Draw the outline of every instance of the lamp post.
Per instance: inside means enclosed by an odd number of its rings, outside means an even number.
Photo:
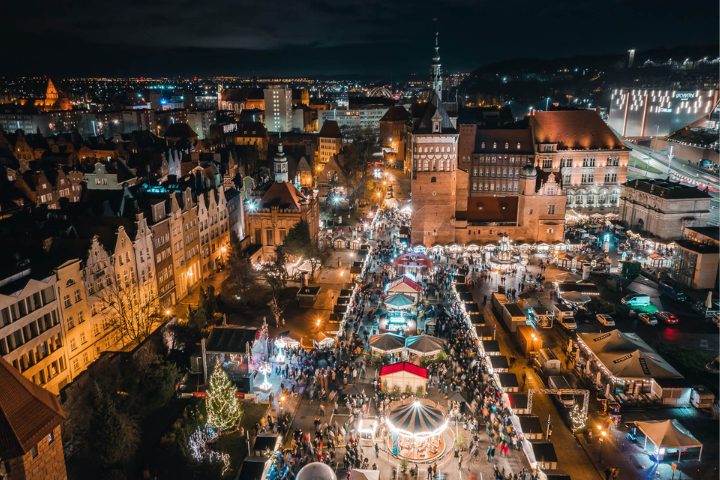
[[[597,426],[600,432],[599,439],[599,463],[601,463],[602,465],[602,461],[603,447],[604,441],[607,435],[607,433],[601,426]]]

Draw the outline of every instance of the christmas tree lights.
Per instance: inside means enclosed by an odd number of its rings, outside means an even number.
[[[572,430],[574,433],[579,431],[586,427],[586,415],[583,415],[582,411],[578,404],[576,403],[570,413],[570,418],[572,425]]]
[[[206,399],[207,421],[209,425],[221,432],[235,428],[239,423],[242,413],[238,399],[236,396],[236,388],[220,365],[216,365],[211,377]]]

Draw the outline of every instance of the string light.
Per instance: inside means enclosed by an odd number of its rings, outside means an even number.
[[[208,424],[221,432],[235,428],[239,423],[242,413],[241,407],[236,394],[236,388],[219,364],[215,368],[211,377],[206,399],[206,405]]]

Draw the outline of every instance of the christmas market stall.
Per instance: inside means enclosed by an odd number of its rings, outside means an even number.
[[[405,341],[405,347],[408,353],[422,357],[438,355],[444,348],[444,341],[436,337],[428,335],[418,335],[409,337]]]
[[[641,432],[645,438],[643,448],[658,461],[668,460],[680,462],[682,458],[700,461],[702,454],[703,444],[676,419],[662,420],[636,421],[632,423],[636,430]],[[653,448],[648,451],[648,442]]]
[[[385,333],[371,336],[369,340],[371,351],[377,354],[388,354],[399,353],[404,349],[405,343],[405,337],[391,333]]]
[[[388,392],[398,391],[403,393],[408,392],[416,393],[419,395],[423,395],[427,388],[428,378],[428,369],[408,362],[398,362],[392,364],[383,366],[380,371],[380,384],[383,391]]]

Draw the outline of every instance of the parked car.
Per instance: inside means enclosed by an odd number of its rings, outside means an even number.
[[[644,323],[651,326],[656,326],[658,323],[657,319],[654,315],[645,313],[639,313],[638,318]]]
[[[679,323],[679,318],[674,314],[670,312],[664,311],[657,313],[656,316],[659,320],[664,321],[665,323],[670,325],[674,325]]]
[[[615,322],[613,318],[609,315],[605,314],[597,314],[596,316],[596,320],[602,325],[607,327],[611,327],[615,326]]]

